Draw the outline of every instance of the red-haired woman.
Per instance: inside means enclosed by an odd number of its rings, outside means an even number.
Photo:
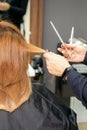
[[[0,130],[71,130],[71,125],[73,128],[73,130],[77,130],[77,124],[76,126],[75,116],[74,112],[67,108],[67,112],[62,110],[63,106],[61,105],[57,99],[54,94],[44,87],[42,86],[36,85],[32,85],[30,79],[27,75],[27,71],[29,60],[29,56],[30,52],[45,53],[45,50],[39,48],[34,46],[31,44],[27,44],[25,39],[24,37],[17,28],[17,27],[7,22],[0,21],[0,25]]]

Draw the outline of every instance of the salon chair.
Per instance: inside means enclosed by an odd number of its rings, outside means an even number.
[[[35,75],[32,80],[33,83],[42,83],[42,79],[41,79],[43,75],[43,63],[42,56],[40,55],[35,55],[32,60],[31,65],[31,66],[33,69],[35,73]]]

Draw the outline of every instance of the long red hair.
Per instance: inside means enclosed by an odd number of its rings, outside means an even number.
[[[17,28],[17,27],[10,23],[3,21],[1,21],[0,24],[0,109],[3,109],[8,111],[12,111],[16,109],[18,107],[25,101],[28,99],[31,93],[32,89],[31,90],[31,85],[30,78],[28,77],[26,72],[27,72],[29,60],[29,52],[36,52],[42,53],[45,52],[44,50],[34,46],[30,44],[30,45],[27,44],[25,39],[23,35],[21,33]],[[35,50],[36,48],[36,51]]]

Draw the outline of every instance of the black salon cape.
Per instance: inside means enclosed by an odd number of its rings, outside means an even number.
[[[0,110],[0,130],[73,130],[77,130],[76,118],[74,113],[70,109],[65,107],[65,106],[60,105],[60,102],[56,99],[55,95],[46,88],[42,86],[38,85],[34,85],[33,88],[33,92],[31,96],[28,101],[27,101],[23,104],[17,109],[11,113],[9,112],[3,111],[5,110]],[[63,111],[65,112],[62,112]],[[72,126],[72,129],[71,128]]]

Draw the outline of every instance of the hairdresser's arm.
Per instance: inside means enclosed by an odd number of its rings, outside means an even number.
[[[81,101],[86,108],[87,106],[87,77],[82,75],[76,71],[72,68],[72,69],[67,72],[66,75],[67,78],[66,79],[67,83],[70,85],[74,92],[76,96],[80,101],[81,99]]]
[[[62,77],[63,75],[63,79],[66,80],[66,81],[72,88],[75,93],[76,97],[80,100],[81,100],[85,107],[86,106],[87,108],[87,77],[84,76],[80,74],[73,68],[71,66],[67,60],[62,56],[55,54],[51,52],[48,52],[44,54],[44,57],[46,61],[47,68],[49,72],[50,73],[57,76]]]

